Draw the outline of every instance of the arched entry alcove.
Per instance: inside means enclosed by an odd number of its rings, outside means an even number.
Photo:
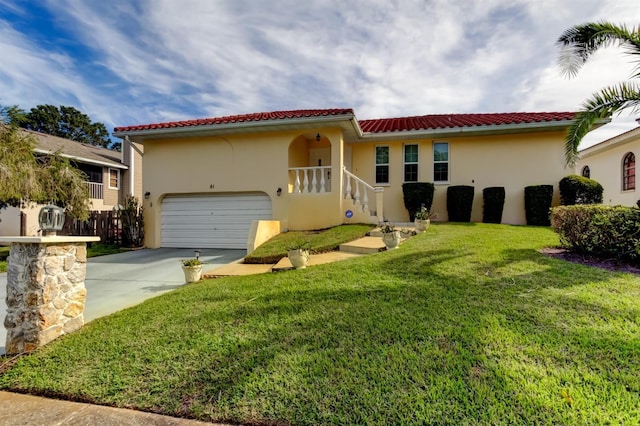
[[[319,134],[303,134],[293,139],[289,146],[288,155],[289,179],[288,193],[314,193],[331,192],[331,143],[328,138],[322,136]]]

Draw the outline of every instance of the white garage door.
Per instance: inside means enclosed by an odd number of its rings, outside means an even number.
[[[246,249],[251,224],[252,220],[268,220],[272,219],[271,200],[267,194],[242,194],[175,196],[166,196],[162,203],[162,246],[176,248],[223,248]]]

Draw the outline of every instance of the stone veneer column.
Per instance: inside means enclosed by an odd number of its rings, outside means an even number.
[[[86,291],[84,283],[86,272],[86,241],[98,241],[99,237],[6,237],[0,238],[0,242],[12,242],[8,261],[6,301],[7,305],[7,314],[3,324],[7,330],[6,351],[8,355],[29,352],[48,343],[56,338],[79,329],[84,323],[84,314]]]

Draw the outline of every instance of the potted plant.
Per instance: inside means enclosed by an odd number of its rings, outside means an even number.
[[[203,263],[199,259],[195,258],[181,260],[182,266],[183,271],[185,276],[185,282],[190,283],[196,282],[200,280],[203,266]]]
[[[306,268],[309,260],[310,248],[310,244],[307,242],[298,242],[287,247],[289,260],[295,269],[302,269]]]
[[[418,212],[416,212],[415,217],[414,224],[416,232],[421,233],[426,231],[430,225],[430,220],[435,218],[438,216],[433,212],[432,212],[426,208],[423,204]]]
[[[382,239],[387,249],[388,250],[397,248],[400,243],[401,238],[401,234],[400,230],[396,229],[394,225],[388,222],[383,222],[379,227],[382,234],[383,234]]]

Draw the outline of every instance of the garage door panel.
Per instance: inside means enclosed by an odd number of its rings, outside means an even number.
[[[163,247],[188,248],[229,248],[246,249],[248,236],[252,220],[270,220],[272,216],[271,205],[271,199],[265,194],[226,194],[224,195],[210,195],[166,196],[162,203],[162,220],[161,227]]]

